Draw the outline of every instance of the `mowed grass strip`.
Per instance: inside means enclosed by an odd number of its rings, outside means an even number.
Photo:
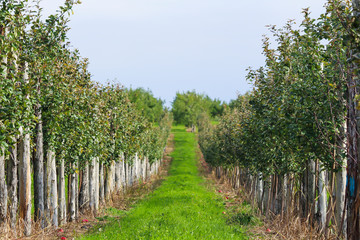
[[[169,175],[159,188],[157,189],[145,199],[140,202],[132,209],[128,212],[118,212],[124,216],[119,219],[114,218],[112,222],[101,227],[101,231],[97,228],[90,234],[81,238],[84,239],[207,239],[245,239],[244,231],[238,226],[230,226],[226,224],[226,220],[224,202],[214,191],[210,191],[204,186],[202,177],[200,176],[197,168],[196,145],[195,134],[186,132],[184,127],[173,127],[172,131],[175,135],[175,149],[172,155],[173,160]]]

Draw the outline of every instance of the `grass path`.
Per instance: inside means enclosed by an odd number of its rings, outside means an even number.
[[[173,160],[169,174],[161,186],[134,207],[131,211],[119,213],[123,216],[102,227],[101,231],[96,231],[81,238],[84,239],[194,239],[246,239],[242,229],[238,226],[230,226],[226,224],[226,218],[223,213],[225,210],[223,199],[214,192],[205,187],[203,178],[199,174],[197,167],[196,152],[196,142],[194,133],[187,133],[183,127],[174,127],[172,131],[175,135],[175,149],[171,156]]]

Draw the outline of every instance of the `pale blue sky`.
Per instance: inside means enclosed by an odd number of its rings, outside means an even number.
[[[262,50],[262,34],[270,34],[264,25],[273,24],[280,26],[284,25],[288,19],[296,19],[300,23],[302,8],[310,7],[313,17],[319,16],[324,10],[325,0],[262,0],[254,1],[230,0],[83,0],[81,5],[74,7],[74,14],[71,18],[69,36],[72,46],[79,49],[82,56],[90,59],[90,71],[93,76],[93,80],[104,83],[108,81],[116,81],[127,87],[141,87],[151,89],[156,97],[164,99],[169,107],[177,91],[195,90],[207,94],[211,97],[227,101],[236,98],[237,93],[244,93],[252,88],[245,80],[246,68],[250,66],[256,68],[264,64],[264,58],[261,54]],[[42,0],[41,5],[44,9],[44,14],[54,13],[58,6],[65,2],[60,0]]]

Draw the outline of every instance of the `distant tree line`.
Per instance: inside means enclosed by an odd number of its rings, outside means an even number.
[[[159,123],[162,118],[163,118],[164,112],[168,112],[168,110],[164,105],[165,102],[162,100],[154,97],[153,93],[149,90],[146,90],[142,88],[133,89],[131,88],[127,90],[130,101],[134,104],[134,107],[145,117],[151,122],[154,123]]]
[[[208,96],[203,94],[196,93],[195,91],[189,91],[181,93],[178,92],[172,104],[172,111],[175,123],[178,124],[183,124],[188,127],[192,127],[196,126],[199,117],[203,114],[207,114],[211,119],[215,120],[223,114],[225,107],[225,103],[217,99],[212,99]]]

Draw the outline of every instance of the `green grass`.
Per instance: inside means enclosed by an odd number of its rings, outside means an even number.
[[[246,239],[244,231],[239,224],[227,224],[228,220],[227,216],[222,213],[225,211],[224,201],[219,195],[205,187],[203,178],[200,176],[197,168],[196,145],[195,135],[192,133],[187,133],[183,126],[176,126],[172,131],[175,135],[175,150],[172,154],[173,160],[169,175],[158,189],[137,204],[134,208],[127,212],[114,209],[109,209],[109,216],[100,220],[105,220],[109,223],[95,227],[92,231],[80,239],[207,239]]]
[[[211,124],[215,126],[219,124],[219,121],[217,120],[211,120]]]

